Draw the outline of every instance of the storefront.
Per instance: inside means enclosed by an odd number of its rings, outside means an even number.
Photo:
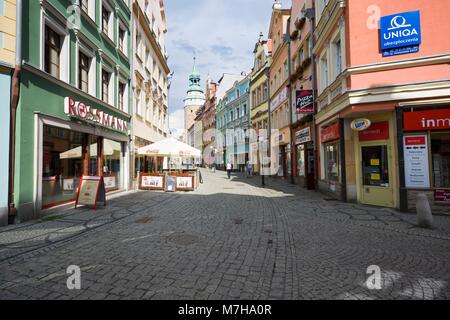
[[[344,158],[344,147],[343,139],[341,139],[341,131],[343,129],[340,123],[343,121],[336,121],[322,126],[320,130],[320,161],[321,165],[320,176],[320,180],[318,181],[319,189],[339,199],[343,198],[342,188],[346,185],[342,182],[345,180],[345,174],[343,170],[345,162]]]
[[[314,177],[314,147],[312,138],[313,126],[308,126],[295,129],[295,137],[294,160],[295,158],[294,167],[294,175],[296,178],[298,184],[310,190],[315,188]]]
[[[292,167],[291,161],[290,136],[290,129],[291,128],[287,127],[279,130],[272,130],[272,141],[271,150],[272,148],[271,157],[271,172],[277,176],[286,178],[291,175]]]
[[[76,92],[67,85],[53,84],[58,80],[40,78],[35,75],[41,71],[32,69],[33,72],[23,72],[22,81],[37,84],[22,91],[19,109],[28,116],[21,116],[18,121],[17,139],[22,142],[16,147],[16,168],[15,199],[20,221],[41,217],[42,210],[75,201],[79,180],[83,175],[104,176],[106,192],[125,190],[129,187],[129,115],[87,95]]]
[[[399,119],[403,118],[403,129],[401,133],[403,137],[402,141],[403,145],[399,147],[399,153],[403,153],[404,161],[399,169],[404,179],[401,179],[402,188],[401,197],[401,209],[414,210],[416,203],[416,198],[418,193],[426,193],[432,206],[433,212],[437,212],[450,214],[450,106],[443,106],[438,109],[422,108],[409,108],[398,111]]]

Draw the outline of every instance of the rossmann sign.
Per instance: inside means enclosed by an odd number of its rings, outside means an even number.
[[[383,56],[389,56],[408,53],[418,52],[421,41],[420,11],[412,11],[381,17],[380,23],[380,46]]]
[[[66,97],[64,100],[64,111],[68,116],[77,118],[82,120],[87,121],[101,125],[108,128],[120,131],[124,133],[128,133],[128,125],[127,121],[120,119],[105,112],[101,111],[74,99],[70,97]]]

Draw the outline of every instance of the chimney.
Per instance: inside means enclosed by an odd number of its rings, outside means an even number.
[[[276,10],[281,10],[282,8],[282,1],[280,0],[275,0],[274,4],[273,5],[273,9]]]

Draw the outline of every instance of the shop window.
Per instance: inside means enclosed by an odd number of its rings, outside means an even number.
[[[43,131],[43,145],[42,168],[42,201],[43,209],[75,200],[78,184],[83,173],[82,158],[82,142],[84,134],[60,128],[48,126],[44,126]]]
[[[388,155],[387,146],[383,145],[384,146],[366,146],[361,148],[362,154],[363,176],[363,184],[366,186],[375,186],[388,187],[389,185]]]
[[[103,139],[103,175],[104,177],[106,190],[109,191],[118,190],[121,185],[121,167],[122,151],[121,144],[122,143],[107,139]]]
[[[434,184],[434,187],[439,188],[450,188],[450,133],[440,133],[434,134],[434,132],[431,136],[432,167],[433,172],[432,172]]]
[[[339,143],[338,141],[326,144],[325,145],[325,174],[326,180],[331,181],[339,181],[340,172],[339,151]]]
[[[60,58],[62,48],[61,43],[61,36],[51,28],[47,25],[45,28],[45,71],[55,77],[59,79],[60,77],[60,67],[61,63]]]

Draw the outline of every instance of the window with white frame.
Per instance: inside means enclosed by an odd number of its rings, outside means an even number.
[[[69,38],[67,32],[59,24],[45,18],[42,29],[41,52],[41,68],[54,77],[63,81],[68,82],[69,80],[69,59],[70,55],[69,50]]]
[[[333,50],[334,70],[334,78],[337,78],[338,76],[342,71],[342,53],[341,42],[340,38],[337,38],[333,43]]]
[[[110,104],[113,98],[113,95],[111,91],[112,85],[112,72],[106,69],[102,69],[102,98],[103,102]]]
[[[142,92],[140,87],[137,87],[136,90],[136,94],[135,98],[136,104],[136,113],[138,116],[142,116],[142,109],[141,94]]]
[[[128,113],[129,112],[128,105],[128,96],[129,98],[128,92],[128,88],[127,81],[123,79],[119,79],[118,90],[119,109],[123,111]]]
[[[107,1],[103,1],[101,2],[102,32],[105,34],[111,39],[113,39],[113,24],[114,26],[113,19],[113,11],[111,7],[109,5]]]
[[[119,43],[118,44],[119,50],[127,56],[128,54],[128,33],[126,28],[123,23],[123,22],[120,21],[119,24],[118,29],[119,27],[118,33],[118,37],[119,37],[118,41]]]
[[[82,11],[83,12],[87,14],[94,22],[95,20],[95,0],[80,0],[80,7]]]
[[[320,90],[321,92],[325,90],[328,86],[329,82],[328,68],[328,63],[327,52],[325,52],[325,53],[320,59]]]
[[[142,61],[142,48],[141,50],[142,44],[142,37],[139,31],[136,34],[136,44],[135,42],[136,48],[136,53],[139,59]]]
[[[95,52],[90,48],[80,41],[78,44],[78,88],[83,91],[93,96],[96,96],[96,63]]]

